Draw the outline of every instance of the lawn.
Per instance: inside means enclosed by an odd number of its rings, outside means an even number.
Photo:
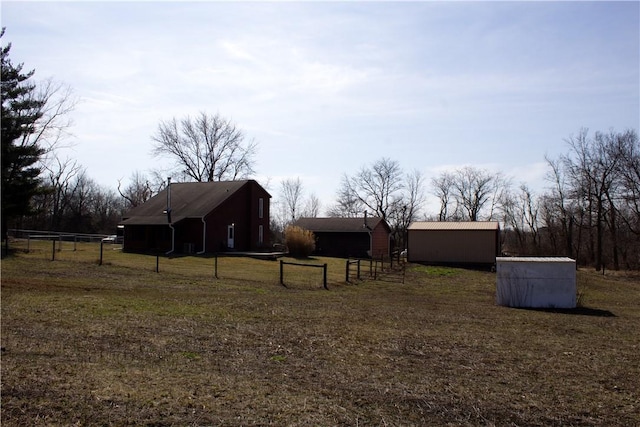
[[[495,273],[408,265],[404,284],[385,278],[344,283],[345,260],[315,259],[311,262],[329,265],[329,291],[322,288],[321,273],[313,268],[288,277],[286,288],[278,283],[278,262],[245,258],[220,258],[219,279],[213,278],[213,258],[160,259],[160,272],[156,274],[154,257],[138,257],[114,252],[101,267],[94,253],[84,260],[77,254],[51,262],[46,253],[18,253],[2,261],[2,425],[147,425],[151,426],[344,425],[537,425],[541,426],[594,425],[625,426],[640,425],[640,281],[638,275],[579,271],[578,280],[583,308],[559,312],[505,308],[495,305]]]

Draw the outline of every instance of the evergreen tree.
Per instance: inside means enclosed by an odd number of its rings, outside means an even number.
[[[46,101],[36,95],[36,85],[28,81],[34,74],[33,70],[26,73],[22,71],[23,64],[13,65],[9,57],[10,43],[0,49],[1,57],[1,161],[2,167],[1,178],[2,234],[6,239],[6,234],[10,221],[25,215],[30,214],[31,198],[39,192],[40,185],[38,161],[45,151],[35,142],[28,137],[36,132],[36,123],[43,115],[43,108]],[[3,27],[0,37],[4,35]]]

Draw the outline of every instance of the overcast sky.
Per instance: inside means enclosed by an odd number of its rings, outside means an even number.
[[[73,114],[73,157],[87,168],[89,176],[100,184],[115,189],[119,178],[126,182],[134,171],[147,172],[163,163],[151,155],[152,138],[161,120],[185,117],[203,111],[232,119],[259,147],[256,178],[277,197],[282,179],[299,177],[306,191],[320,197],[325,208],[334,201],[341,177],[384,157],[397,160],[405,171],[420,170],[429,179],[447,169],[469,165],[503,173],[542,190],[546,154],[554,157],[567,151],[563,141],[584,127],[594,131],[640,129],[640,2],[624,2],[78,2],[1,2],[3,43],[12,42],[11,60],[36,70],[35,79],[52,78],[70,85],[81,100]]]

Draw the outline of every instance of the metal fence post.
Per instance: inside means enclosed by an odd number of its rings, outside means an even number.
[[[103,263],[103,245],[104,243],[101,239],[100,244],[100,252],[99,265],[101,266]]]
[[[280,284],[283,285],[284,285],[283,278],[283,267],[284,263],[283,260],[280,260]]]
[[[326,262],[323,266],[323,283],[324,289],[327,289],[328,291],[327,282],[327,264]]]

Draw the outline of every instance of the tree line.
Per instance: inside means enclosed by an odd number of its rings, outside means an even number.
[[[329,217],[358,217],[367,214],[384,218],[389,224],[397,247],[404,248],[407,226],[415,220],[446,221],[498,221],[501,225],[502,249],[505,255],[533,256],[566,256],[576,259],[579,265],[589,265],[598,269],[640,269],[640,144],[636,130],[597,132],[590,136],[587,129],[581,129],[578,134],[565,140],[567,151],[557,158],[545,157],[547,165],[547,189],[537,194],[524,182],[514,186],[514,177],[471,166],[443,172],[431,179],[427,190],[438,200],[438,212],[429,214],[423,210],[426,199],[424,175],[418,171],[405,172],[397,161],[383,158],[361,168],[352,175],[345,174],[336,193],[336,202],[325,211]],[[301,216],[317,216],[320,210],[316,196],[312,194],[305,201],[302,182],[298,178],[283,181],[275,215],[274,229],[281,230]]]
[[[342,176],[333,204],[324,209],[315,193],[307,194],[300,178],[288,178],[279,183],[278,195],[272,202],[271,228],[276,241],[284,229],[299,218],[320,216],[347,217],[375,216],[384,218],[391,227],[396,245],[403,249],[407,226],[414,220],[455,221],[500,221],[502,229],[503,251],[512,255],[568,256],[576,259],[580,265],[591,265],[597,268],[640,268],[640,147],[636,130],[596,132],[592,135],[584,128],[566,140],[566,153],[556,158],[546,157],[548,189],[538,195],[524,183],[514,184],[514,178],[469,165],[440,173],[428,182],[420,170],[405,171],[397,161],[384,157]],[[2,231],[5,238],[9,227],[72,232],[112,234],[125,211],[143,203],[164,188],[166,175],[180,181],[209,181],[243,179],[253,176],[257,144],[232,122],[218,114],[202,112],[194,117],[161,121],[152,137],[154,155],[173,161],[169,169],[132,173],[126,186],[119,180],[116,190],[99,185],[89,177],[87,170],[73,159],[59,157],[58,148],[65,146],[71,122],[68,117],[77,101],[69,87],[48,80],[38,83],[31,81],[35,71],[23,72],[23,64],[14,65],[9,58],[10,44],[2,48]],[[436,213],[424,212],[428,193],[437,200]]]

